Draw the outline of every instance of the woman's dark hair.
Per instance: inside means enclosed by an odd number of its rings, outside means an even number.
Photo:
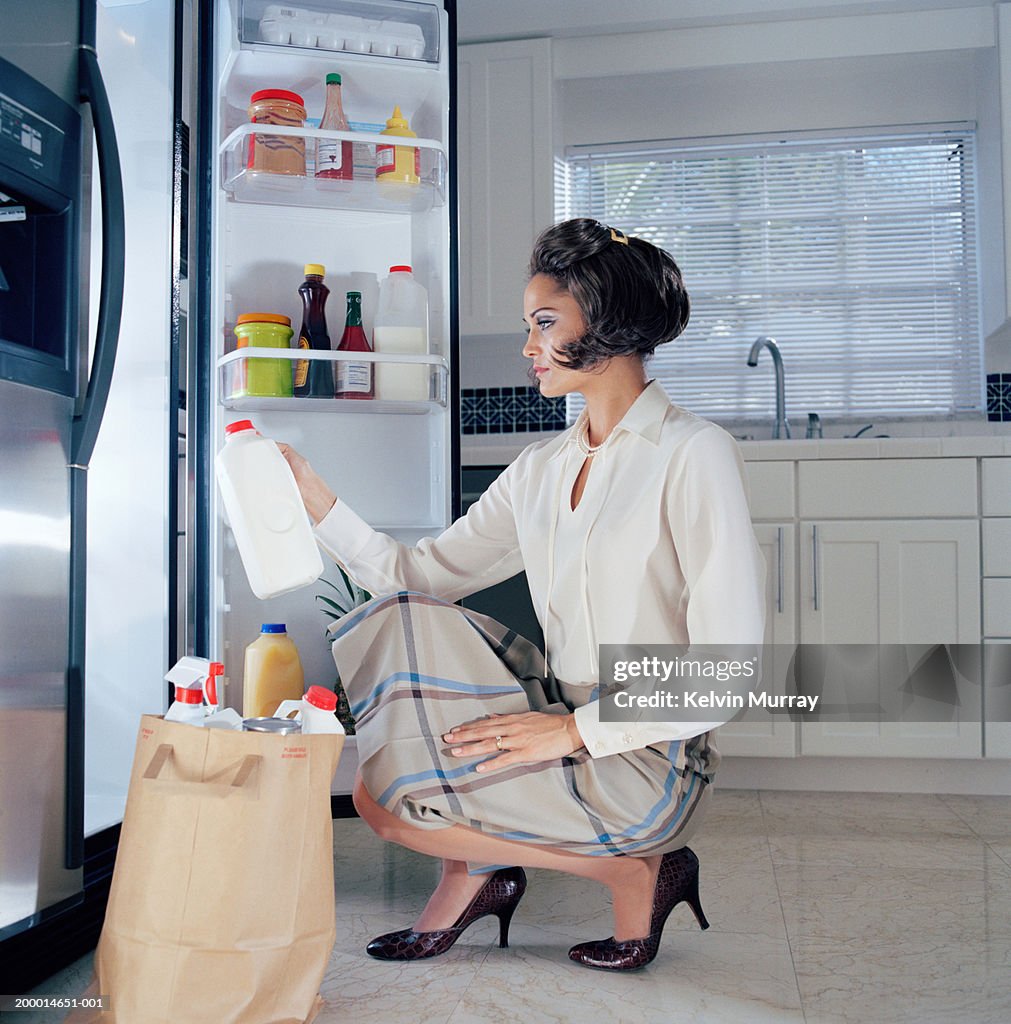
[[[535,243],[529,266],[529,277],[541,274],[551,277],[575,299],[588,326],[583,336],[564,345],[556,361],[568,369],[586,370],[614,356],[636,354],[648,359],[657,346],[677,338],[689,321],[690,303],[678,266],[667,252],[640,238],[626,235],[589,218],[569,219],[543,231]]]

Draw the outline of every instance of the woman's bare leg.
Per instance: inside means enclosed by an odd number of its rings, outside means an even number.
[[[545,846],[501,839],[458,824],[434,830],[412,827],[376,803],[358,775],[352,799],[359,814],[381,838],[443,860],[443,878],[415,925],[420,931],[450,927],[487,880],[487,875],[468,875],[466,861],[556,870],[595,880],[608,887],[611,892],[615,926],[614,936],[618,941],[646,936],[649,932],[653,895],[661,857],[620,857],[580,855]]]

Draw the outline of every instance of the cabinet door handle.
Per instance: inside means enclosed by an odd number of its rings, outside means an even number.
[[[818,526],[813,524],[812,533],[813,577],[813,600],[814,610],[819,610],[819,556],[818,533]]]
[[[782,615],[784,608],[784,564],[783,541],[783,526],[777,529],[777,611]]]

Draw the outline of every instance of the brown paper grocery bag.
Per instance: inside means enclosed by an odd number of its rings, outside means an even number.
[[[141,723],[107,912],[95,959],[95,978],[88,992],[108,996],[109,1011],[71,1014],[73,1024],[302,1024],[313,1019],[320,1008],[318,992],[335,937],[330,785],[345,737],[338,735],[279,735],[200,728],[144,715]]]

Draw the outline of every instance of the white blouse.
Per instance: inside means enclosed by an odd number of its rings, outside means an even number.
[[[760,645],[765,631],[765,564],[750,520],[743,460],[736,442],[725,430],[671,403],[659,382],[651,381],[592,459],[584,491],[575,510],[570,507],[573,486],[584,460],[574,440],[586,414],[559,436],[528,446],[466,513],[436,538],[409,547],[373,530],[339,499],[315,530],[318,541],[361,587],[375,594],[412,589],[455,601],[525,570],[552,671],[565,682],[593,687],[598,681],[597,644]],[[728,721],[731,714],[712,722],[600,722],[595,700],[576,710],[576,725],[593,757],[698,735]]]

